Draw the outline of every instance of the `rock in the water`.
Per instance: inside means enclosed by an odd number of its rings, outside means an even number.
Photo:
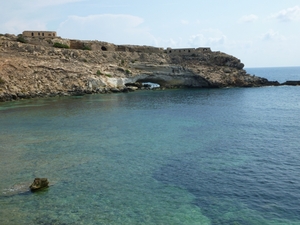
[[[29,186],[31,187],[29,187],[31,191],[35,191],[40,189],[48,187],[49,183],[47,179],[48,178],[35,178],[34,182]]]

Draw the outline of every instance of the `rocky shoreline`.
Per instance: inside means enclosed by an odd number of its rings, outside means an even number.
[[[116,45],[109,43],[97,41],[89,41],[71,40],[59,38],[27,38],[6,34],[0,36],[0,101],[8,101],[28,98],[62,96],[103,93],[127,92],[150,88],[142,83],[150,82],[159,84],[161,89],[176,88],[212,88],[235,87],[254,87],[283,85],[275,81],[268,81],[267,79],[247,74],[242,63],[236,57],[220,52],[198,52],[191,54],[170,54],[164,49],[147,46]],[[296,82],[287,82],[284,85],[300,85]],[[68,48],[56,48],[58,42]]]

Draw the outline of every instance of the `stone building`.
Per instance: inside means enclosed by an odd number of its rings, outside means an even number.
[[[23,31],[23,36],[26,37],[39,37],[43,38],[56,37],[57,35],[58,34],[54,31]]]
[[[202,47],[198,48],[183,48],[177,49],[167,48],[166,52],[169,54],[173,54],[186,55],[190,55],[198,53],[209,52],[211,52],[211,49],[208,47]]]

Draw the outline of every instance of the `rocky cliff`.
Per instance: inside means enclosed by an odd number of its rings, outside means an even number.
[[[5,101],[25,98],[64,95],[70,95],[130,91],[142,87],[142,83],[150,82],[159,84],[161,88],[193,87],[197,88],[236,87],[248,87],[270,85],[274,84],[266,79],[249,75],[243,69],[243,65],[238,58],[219,52],[201,52],[190,54],[170,54],[164,49],[145,46],[122,46],[96,41],[89,41],[69,40],[60,38],[50,39],[19,37],[7,34],[0,36],[0,101]],[[70,48],[57,48],[53,45]]]

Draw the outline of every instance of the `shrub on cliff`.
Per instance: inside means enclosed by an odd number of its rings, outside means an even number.
[[[87,46],[83,46],[82,50],[91,50],[91,47]]]
[[[22,43],[26,43],[26,41],[22,34],[19,34],[17,37],[17,41]]]
[[[5,82],[0,76],[0,85],[3,85]]]
[[[103,73],[99,70],[98,69],[96,74],[99,75],[103,75]]]
[[[53,44],[53,47],[60,48],[64,48],[69,49],[70,47],[68,45],[56,42]]]

